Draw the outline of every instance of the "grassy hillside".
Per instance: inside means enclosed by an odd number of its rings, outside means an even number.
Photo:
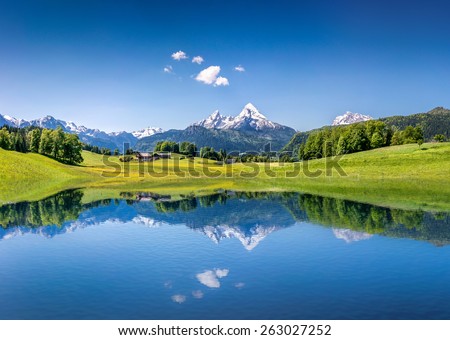
[[[6,151],[0,148],[0,203],[4,202],[26,200],[38,199],[69,188],[82,187],[91,180],[89,174],[84,172],[79,168],[65,165],[47,157],[37,154],[25,154],[12,151]]]
[[[146,163],[122,163],[114,156],[104,158],[100,155],[84,152],[85,163],[79,167],[67,166],[36,154],[23,154],[0,150],[0,203],[14,201],[39,199],[64,189],[79,187],[86,187],[86,197],[92,200],[103,197],[120,197],[120,192],[131,191],[147,191],[170,194],[210,193],[218,189],[227,189],[253,191],[298,191],[353,200],[391,207],[420,208],[426,210],[450,210],[450,143],[427,143],[420,150],[417,144],[383,148],[344,156],[339,159],[323,159],[302,163],[271,164],[272,177],[265,169],[269,164],[248,164],[218,165],[211,161],[200,159],[190,160],[177,158]],[[333,167],[328,177],[326,170],[333,162],[339,164],[345,175],[340,174]],[[299,173],[294,177],[287,177],[295,168]],[[307,174],[322,171],[318,176],[312,177]]]

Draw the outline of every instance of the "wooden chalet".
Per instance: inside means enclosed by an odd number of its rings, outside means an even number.
[[[143,161],[148,161],[152,159],[153,158],[153,154],[146,152],[136,152],[135,155],[138,161],[142,162]]]

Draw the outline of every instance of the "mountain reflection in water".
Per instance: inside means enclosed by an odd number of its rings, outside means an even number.
[[[223,191],[212,195],[196,197],[190,196],[177,200],[172,200],[170,196],[164,196],[148,193],[121,193],[122,199],[107,199],[82,204],[83,194],[82,190],[68,190],[37,202],[24,202],[0,206],[0,239],[5,239],[24,234],[37,234],[50,238],[64,233],[110,221],[129,222],[151,226],[182,224],[209,237],[213,242],[218,243],[224,239],[233,238],[238,239],[247,250],[252,250],[268,235],[278,230],[290,227],[299,222],[310,222],[332,228],[334,236],[347,242],[354,242],[368,239],[374,234],[398,238],[407,238],[428,241],[438,246],[450,244],[450,214],[446,212],[436,213],[393,209],[339,199],[298,193],[246,192]]]

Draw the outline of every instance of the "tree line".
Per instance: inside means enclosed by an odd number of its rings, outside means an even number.
[[[393,133],[398,130],[403,131],[409,126],[415,127],[420,126],[423,130],[423,141],[435,141],[440,142],[450,140],[450,110],[439,107],[425,113],[421,113],[404,116],[393,116],[377,119],[393,129]],[[296,133],[287,144],[283,147],[282,151],[292,152],[297,155],[301,144],[305,144],[309,136],[319,131],[336,127],[327,126],[317,129]]]
[[[168,152],[179,153],[187,156],[192,157],[196,156],[197,151],[197,147],[194,143],[186,142],[178,143],[171,141],[158,141],[154,149],[154,152]]]
[[[93,153],[104,155],[114,155],[116,156],[120,154],[120,152],[118,148],[115,148],[113,152],[110,148],[96,146],[96,145],[87,144],[83,143],[82,149],[86,151],[89,151]]]
[[[412,143],[422,144],[424,140],[423,131],[420,126],[414,127],[408,126],[403,130],[395,130],[382,121],[371,120],[369,121],[350,125],[330,127],[315,131],[309,135],[305,142],[300,145],[298,153],[299,159],[304,160],[346,154],[374,149],[391,145],[398,145]]]
[[[0,148],[7,150],[11,150],[24,153],[29,152],[37,153],[51,157],[60,162],[71,164],[78,164],[83,161],[82,154],[82,145],[77,135],[64,132],[60,126],[54,130],[35,127],[19,128],[4,126],[0,131]]]
[[[247,162],[275,162],[279,161],[284,162],[291,162],[295,160],[287,153],[283,153],[279,155],[275,152],[268,152],[256,153],[252,152],[244,153],[229,153],[224,149],[215,150],[212,146],[202,146],[198,152],[195,143],[186,142],[178,143],[166,140],[164,141],[158,141],[153,151],[154,152],[170,152],[177,153],[191,157],[197,156],[201,158],[213,160],[221,162],[229,161],[246,163]]]

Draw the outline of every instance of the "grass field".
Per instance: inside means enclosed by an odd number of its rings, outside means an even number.
[[[68,166],[38,154],[22,154],[0,149],[0,203],[40,199],[65,189],[76,188],[85,188],[85,201],[108,197],[118,197],[121,191],[148,191],[176,195],[193,193],[198,194],[207,194],[219,189],[227,189],[251,191],[296,191],[348,199],[385,206],[429,210],[450,210],[450,143],[428,143],[419,148],[417,144],[389,147],[348,155],[341,158],[315,160],[305,163],[272,164],[269,170],[266,164],[246,164],[218,165],[214,162],[197,158],[195,160],[183,159],[176,155],[171,160],[162,160],[146,163],[122,163],[114,156],[106,157],[88,152],[83,152],[84,162],[81,166]]]

